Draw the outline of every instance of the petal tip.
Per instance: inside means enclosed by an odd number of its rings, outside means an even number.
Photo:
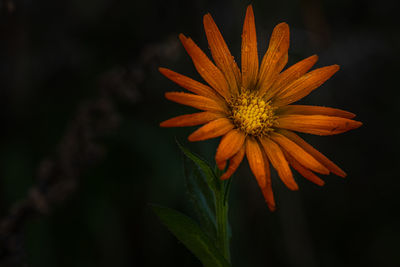
[[[168,69],[163,67],[159,67],[158,70],[159,72],[165,76],[166,76],[166,74],[168,71]]]
[[[319,173],[325,175],[329,175],[330,173],[330,172],[326,167],[321,164],[320,163],[319,169]]]
[[[216,161],[217,167],[220,168],[218,169],[222,171],[226,168],[227,162],[226,160],[221,160],[223,161],[215,159]]]
[[[273,212],[276,210],[276,205],[272,204],[267,202],[268,207],[272,213]]]
[[[184,44],[187,40],[188,38],[182,33],[180,33],[179,36],[180,41]]]
[[[207,38],[209,38],[208,36],[210,33],[214,33],[215,35],[215,30],[217,26],[216,25],[213,18],[212,17],[210,13],[208,13],[203,16],[203,23],[206,34],[207,34]]]
[[[340,66],[336,64],[332,65],[331,66],[332,70],[335,72],[337,72],[340,68]]]
[[[198,136],[194,133],[192,133],[192,134],[188,136],[188,140],[192,142],[198,141]]]
[[[254,13],[253,12],[252,4],[250,4],[247,6],[246,13],[252,12],[250,13]]]
[[[165,92],[164,95],[165,98],[169,100],[171,100],[171,96],[173,95],[173,92]]]
[[[313,62],[317,62],[319,58],[319,56],[315,54],[311,56],[310,55],[310,60]]]
[[[275,29],[278,29],[282,31],[289,31],[289,27],[288,23],[284,22],[282,22],[278,24],[275,26]]]
[[[352,122],[347,124],[348,128],[346,131],[353,130],[358,128],[362,126],[363,124],[362,122],[353,120],[349,120]]]
[[[293,191],[298,191],[299,190],[299,186],[296,184],[294,184],[289,187],[288,188]]]
[[[349,119],[352,119],[356,117],[356,114],[348,111],[346,111],[347,115],[348,120]]]
[[[210,13],[206,13],[203,17],[203,22],[206,23],[213,21],[212,17]]]
[[[357,129],[358,128],[362,126],[363,124],[363,123],[359,121],[355,121],[355,125]]]
[[[221,175],[220,179],[222,180],[226,180],[230,178],[231,176],[231,174],[227,173],[225,173]]]
[[[209,139],[204,137],[204,136],[205,135],[200,132],[199,131],[200,128],[198,129],[188,136],[188,141],[193,142],[202,141],[207,139]]]

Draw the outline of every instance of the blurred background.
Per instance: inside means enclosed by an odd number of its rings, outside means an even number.
[[[400,266],[399,241],[399,203],[400,178],[397,169],[399,162],[399,140],[398,69],[400,41],[396,0],[375,1],[319,0],[246,1],[174,0],[165,1],[83,0],[58,1],[0,0],[0,219],[0,266],[97,266],[202,266],[188,250],[173,237],[149,208],[149,202],[174,208],[192,216],[184,183],[181,154],[175,143],[175,137],[212,163],[217,140],[189,144],[185,139],[195,128],[158,128],[161,121],[192,110],[164,99],[163,92],[182,90],[157,72],[157,67],[162,66],[201,80],[176,36],[181,32],[192,37],[205,52],[208,47],[202,25],[202,16],[208,12],[212,14],[232,52],[240,63],[241,32],[246,6],[252,2],[255,13],[260,55],[265,52],[272,29],[279,22],[287,22],[291,29],[291,46],[289,52],[289,65],[317,53],[320,59],[316,67],[339,63],[341,69],[335,76],[301,102],[311,104],[335,107],[354,112],[364,124],[361,128],[341,135],[328,137],[302,136],[346,171],[349,176],[344,179],[334,176],[325,177],[326,185],[320,188],[295,174],[300,187],[299,192],[291,192],[274,176],[273,185],[278,206],[277,211],[271,214],[245,161],[233,179],[230,216],[233,235],[232,244],[233,266]]]

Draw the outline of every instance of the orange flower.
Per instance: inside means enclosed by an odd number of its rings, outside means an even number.
[[[214,64],[192,40],[180,34],[179,38],[193,62],[196,69],[208,85],[199,82],[165,68],[159,68],[160,72],[169,79],[193,93],[179,92],[166,92],[165,97],[172,101],[202,110],[202,112],[175,117],[161,123],[161,127],[175,127],[204,125],[189,136],[189,141],[199,141],[222,136],[215,158],[218,167],[222,170],[227,169],[220,179],[227,179],[234,173],[246,155],[251,169],[271,210],[275,210],[275,203],[271,185],[270,170],[270,162],[283,182],[290,190],[297,190],[298,186],[293,177],[290,166],[307,179],[319,185],[325,184],[315,173],[326,174],[333,173],[342,177],[346,176],[345,172],[292,131],[321,135],[330,135],[342,133],[360,127],[363,123],[353,120],[356,114],[333,108],[291,104],[304,97],[321,85],[340,69],[338,65],[324,67],[308,72],[318,59],[316,55],[307,58],[282,71],[288,60],[289,36],[289,26],[285,23],[280,23],[273,30],[268,49],[259,67],[255,24],[253,11],[251,4],[247,9],[243,28],[240,71],[210,13],[204,16],[204,25]],[[230,165],[226,168],[228,160]]]

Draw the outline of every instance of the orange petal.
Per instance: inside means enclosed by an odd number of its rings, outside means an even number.
[[[277,114],[284,115],[293,115],[291,114],[300,115],[320,115],[333,116],[345,118],[350,119],[354,118],[356,115],[353,113],[346,111],[338,109],[327,107],[318,106],[300,105],[287,105],[289,106],[284,106],[279,108],[276,112]]]
[[[237,153],[243,145],[245,140],[246,136],[243,132],[237,129],[234,129],[229,132],[222,138],[217,150],[215,158],[217,165],[222,171],[225,167],[226,161]]]
[[[319,173],[324,174],[329,174],[329,170],[326,168],[298,145],[284,136],[278,133],[274,132],[269,135],[272,139],[272,140],[279,144],[284,150],[298,161],[304,166],[307,168]]]
[[[283,55],[280,59],[277,64],[277,69],[281,70],[279,72],[285,67],[288,61],[288,53],[287,53]]]
[[[291,166],[305,178],[314,183],[320,186],[322,186],[326,183],[325,182],[312,172],[303,166],[296,160],[287,153],[285,153],[285,155],[287,159]]]
[[[229,119],[225,118],[219,118],[208,123],[201,127],[190,135],[188,138],[189,141],[200,141],[209,139],[221,136],[225,134],[231,130],[234,126]]]
[[[218,113],[209,112],[204,112],[196,113],[192,114],[188,114],[175,117],[162,122],[160,125],[162,127],[179,127],[194,126],[202,124],[204,124],[213,120],[223,117],[223,115]]]
[[[253,10],[251,4],[247,8],[246,15],[243,27],[242,40],[241,58],[242,76],[242,86],[247,89],[253,89],[256,84],[258,72],[258,60],[257,41],[255,23],[254,15]]]
[[[240,72],[238,67],[225,42],[219,30],[210,14],[206,14],[203,19],[205,31],[212,55],[213,58],[216,64],[224,74],[229,85],[232,93],[238,93],[238,86],[240,83]]]
[[[283,68],[280,59],[286,55],[289,47],[289,28],[288,24],[284,23],[279,23],[274,29],[270,41],[268,49],[266,53],[263,58],[260,69],[259,74],[258,86],[260,91],[260,95],[264,95],[274,82]]]
[[[276,95],[279,96],[281,92],[282,94],[282,89],[286,87],[287,85],[296,80],[302,76],[317,62],[318,58],[318,56],[314,55],[312,56],[307,58],[293,65],[281,73],[280,73],[278,77],[272,86],[270,90],[267,91],[265,96],[265,100],[268,100]]]
[[[242,161],[244,157],[245,151],[245,147],[243,144],[240,149],[229,161],[229,165],[227,170],[221,177],[222,180],[225,180],[231,177],[231,176],[236,170]]]
[[[360,122],[344,118],[328,116],[320,115],[283,115],[278,117],[277,122],[280,128],[318,135],[332,135],[342,133],[359,127],[363,124]]]
[[[257,181],[259,186],[261,189],[268,206],[272,212],[275,208],[275,203],[271,184],[269,164],[268,160],[265,156],[260,146],[256,140],[252,138],[246,138],[246,155],[251,169]]]
[[[186,89],[196,94],[216,100],[218,102],[224,101],[222,97],[213,89],[210,87],[192,79],[186,76],[180,74],[168,69],[164,68],[159,68],[159,71],[166,77],[177,84]]]
[[[288,61],[288,54],[285,54],[279,61],[277,64],[277,69],[282,70],[287,63]],[[273,90],[275,89],[271,87],[267,90],[266,90],[265,94],[262,96],[265,101],[270,100],[272,96],[276,94],[276,91]]]
[[[279,130],[279,132],[289,139],[294,142],[302,148],[308,153],[311,155],[322,164],[330,171],[335,174],[341,177],[345,177],[346,173],[334,163],[321,153],[309,144],[296,134],[290,131],[285,130],[281,129],[283,130]]]
[[[266,187],[262,188],[261,189],[266,202],[270,210],[273,211],[276,209],[276,206],[274,197],[272,189],[272,185],[271,181],[269,165],[268,160],[266,160],[266,164],[267,174],[266,180],[267,182]]]
[[[229,99],[229,86],[223,74],[211,61],[198,46],[194,43],[192,39],[186,37],[182,34],[180,34],[179,37],[184,47],[191,58],[198,72],[208,84],[212,87],[221,95],[226,99]]]
[[[321,85],[327,80],[335,73],[339,70],[339,65],[330,65],[332,66],[323,67],[312,71],[306,74],[282,88],[282,93],[274,101],[274,106],[280,106],[287,105],[294,102],[299,100],[306,96],[315,89]]]
[[[298,190],[298,186],[294,179],[288,163],[280,147],[274,142],[269,138],[260,139],[261,143],[268,158],[271,163],[277,171],[281,179],[287,187],[291,190]]]
[[[177,103],[193,107],[201,110],[205,110],[225,113],[227,109],[227,107],[225,106],[221,106],[221,104],[209,98],[202,96],[187,93],[181,92],[168,92],[164,94],[166,95],[165,96],[168,100],[173,101]]]

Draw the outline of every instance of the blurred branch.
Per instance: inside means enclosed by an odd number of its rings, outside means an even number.
[[[0,266],[23,266],[25,255],[23,247],[23,238],[22,231],[23,227],[28,221],[41,215],[48,215],[57,204],[66,200],[77,189],[79,181],[78,179],[85,170],[101,160],[105,153],[105,149],[98,143],[99,139],[105,136],[116,129],[120,121],[116,106],[122,100],[131,104],[137,101],[139,93],[138,86],[143,82],[146,72],[165,58],[178,56],[175,50],[178,41],[169,39],[165,43],[145,46],[135,67],[129,70],[118,68],[113,69],[103,75],[100,79],[100,92],[98,97],[81,105],[78,110],[75,118],[67,128],[53,156],[42,160],[37,171],[37,183],[30,188],[25,198],[14,204],[6,215],[0,221]]]
[[[301,3],[303,18],[306,27],[310,32],[309,37],[312,43],[313,44],[318,47],[326,47],[331,43],[330,30],[329,24],[324,11],[323,2],[320,0],[303,0],[299,3]]]
[[[0,10],[4,9],[7,13],[11,13],[10,14],[14,12],[15,8],[15,4],[13,0],[0,0]]]

